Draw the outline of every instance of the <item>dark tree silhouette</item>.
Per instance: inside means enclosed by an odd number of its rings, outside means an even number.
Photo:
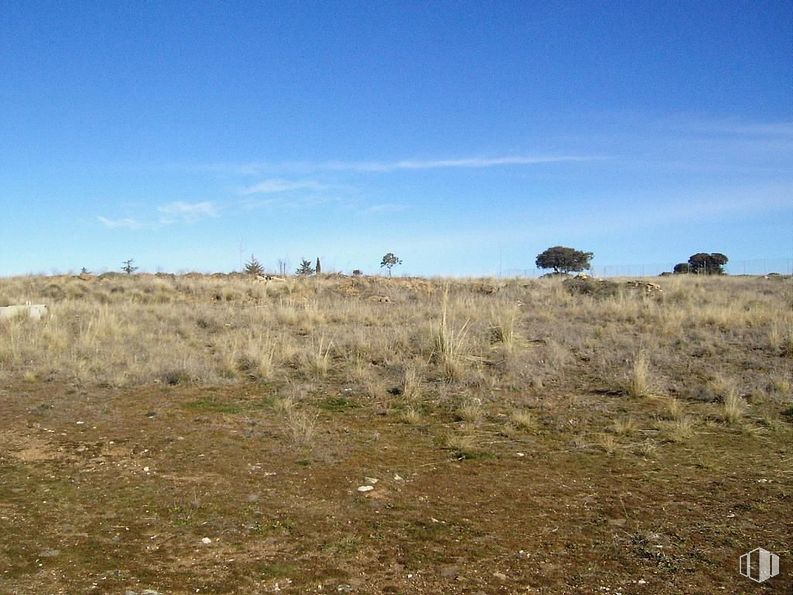
[[[593,253],[580,251],[568,247],[558,246],[554,246],[539,254],[536,258],[536,266],[543,269],[553,268],[555,273],[566,274],[570,272],[576,272],[591,268],[590,262],[593,257]]]
[[[688,262],[689,268],[689,272],[697,274],[701,274],[712,275],[710,274],[720,275],[724,274],[724,265],[728,262],[728,258],[724,254],[718,253],[698,253],[691,256]]]
[[[244,269],[244,273],[250,275],[265,276],[265,271],[263,267],[253,254],[252,254],[249,262],[245,265]]]
[[[296,270],[296,274],[302,276],[309,276],[314,274],[316,270],[312,266],[310,261],[306,259],[301,259],[301,263],[298,269]]]
[[[384,255],[380,265],[381,268],[386,267],[387,268],[389,277],[391,277],[393,267],[397,266],[402,264],[402,260],[397,257],[392,253],[390,252]]]
[[[127,274],[130,275],[136,271],[139,267],[133,266],[134,259],[130,259],[122,262],[122,266],[123,265],[121,270]]]

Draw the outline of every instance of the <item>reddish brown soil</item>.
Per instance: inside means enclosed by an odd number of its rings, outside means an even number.
[[[562,429],[569,416],[583,424],[599,408],[614,408],[612,395],[580,395],[554,420],[542,420],[548,429],[516,439],[482,429],[482,452],[461,461],[439,445],[439,436],[456,422],[439,410],[432,413],[425,425],[409,425],[356,395],[339,411],[303,404],[320,416],[312,448],[291,446],[282,417],[268,405],[267,388],[156,388],[115,391],[37,384],[0,388],[0,593],[120,593],[150,589],[163,593],[359,592],[364,593],[793,593],[793,447],[788,430],[760,433],[706,427],[683,444],[665,444],[650,458],[626,451],[613,454],[571,444],[572,434]],[[761,545],[782,558],[782,574],[760,586],[738,575],[738,555]],[[371,492],[358,493],[367,476],[379,479]]]

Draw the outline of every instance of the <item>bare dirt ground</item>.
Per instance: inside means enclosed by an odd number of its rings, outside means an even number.
[[[483,440],[482,450],[462,458],[437,446],[438,430],[461,423],[440,409],[429,414],[425,424],[403,424],[370,400],[344,386],[324,385],[327,398],[311,405],[318,429],[311,447],[299,448],[282,439],[285,429],[266,387],[169,387],[83,390],[60,384],[21,384],[0,389],[0,591],[7,593],[139,593],[149,589],[162,593],[357,592],[368,593],[792,593],[793,579],[785,566],[793,559],[793,449],[788,432],[784,441],[738,430],[703,432],[682,444],[668,444],[651,458],[568,444],[575,427],[607,412],[622,413],[640,407],[636,402],[603,394],[558,395],[554,418],[540,418],[552,431],[540,430],[529,436]],[[757,586],[737,574],[738,555],[760,545],[782,557],[783,575]]]

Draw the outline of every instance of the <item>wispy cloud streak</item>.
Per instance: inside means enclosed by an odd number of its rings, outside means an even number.
[[[192,203],[181,201],[176,201],[159,206],[158,210],[162,215],[161,223],[184,222],[190,223],[203,219],[217,217],[220,209],[213,201],[205,201]]]
[[[299,190],[324,190],[326,186],[318,182],[311,180],[290,180],[278,178],[265,180],[257,184],[244,188],[239,193],[243,195],[262,194],[269,194],[294,191]]]
[[[321,169],[343,171],[380,172],[385,172],[403,170],[417,170],[455,168],[486,168],[504,166],[523,166],[563,162],[586,161],[593,159],[592,157],[574,156],[505,156],[503,157],[487,158],[479,157],[452,159],[426,160],[404,160],[392,162],[358,162],[334,161],[318,164]]]
[[[136,230],[145,227],[145,224],[133,218],[112,219],[101,216],[97,216],[97,220],[109,229],[127,229]]]
[[[156,210],[160,215],[156,218],[152,217],[145,220],[130,217],[114,219],[101,216],[97,216],[97,220],[108,229],[127,229],[131,230],[154,229],[175,224],[189,224],[205,219],[218,217],[222,208],[213,201],[204,201],[192,203],[183,201],[176,201],[158,206]]]
[[[355,161],[339,160],[308,162],[262,162],[236,163],[218,163],[200,167],[208,171],[227,172],[242,175],[255,175],[265,172],[341,172],[364,173],[383,173],[407,170],[420,170],[464,168],[470,169],[515,166],[528,166],[561,163],[583,162],[607,159],[607,157],[582,155],[512,155],[496,157],[471,157],[447,159],[409,159],[393,161]],[[317,182],[274,179],[248,188],[249,193],[266,192],[278,192],[297,189],[317,189]]]

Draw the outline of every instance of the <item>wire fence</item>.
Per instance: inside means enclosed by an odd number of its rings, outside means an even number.
[[[793,275],[793,258],[763,258],[739,261],[729,261],[723,268],[728,275],[765,275],[771,273],[776,273],[784,275]],[[672,273],[675,263],[652,263],[648,264],[630,264],[594,265],[585,273],[597,277],[651,277],[658,276],[665,272]],[[528,268],[526,269],[506,269],[501,272],[501,277],[520,277],[537,278],[551,271],[537,268]]]

